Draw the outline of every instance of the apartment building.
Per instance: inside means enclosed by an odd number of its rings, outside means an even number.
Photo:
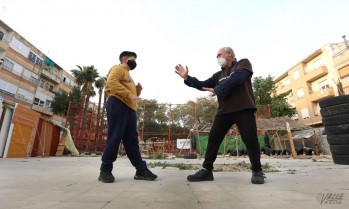
[[[42,117],[49,118],[58,122],[63,122],[64,119],[60,116],[54,115],[50,107],[56,92],[70,92],[73,86],[75,86],[74,77],[71,75],[46,55],[19,34],[2,21],[0,19],[0,58],[1,62],[0,69],[0,95],[6,102],[19,103],[41,113]]]
[[[317,126],[322,126],[322,119],[320,113],[319,101],[324,98],[338,96],[337,82],[341,81],[345,91],[348,95],[349,83],[349,47],[347,41],[340,43],[328,44],[315,51],[280,76],[275,79],[274,82],[276,89],[276,95],[284,93],[288,94],[287,98],[289,105],[296,109],[297,114],[293,118],[306,125]]]

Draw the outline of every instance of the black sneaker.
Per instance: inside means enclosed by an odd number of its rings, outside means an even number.
[[[139,180],[145,180],[152,181],[156,179],[157,177],[157,175],[153,174],[147,167],[147,169],[142,171],[138,170],[137,170],[135,175],[134,178],[134,179]]]
[[[210,171],[204,168],[201,169],[194,174],[193,175],[189,175],[187,176],[187,180],[191,182],[208,181],[213,181],[214,179],[212,171]]]
[[[101,170],[100,175],[98,178],[99,181],[106,183],[110,183],[114,182],[115,178],[111,172],[102,171]]]
[[[264,184],[264,178],[266,178],[265,175],[262,171],[252,171],[251,183],[252,182],[254,184]]]

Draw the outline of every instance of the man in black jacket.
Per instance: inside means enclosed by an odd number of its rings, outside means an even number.
[[[247,149],[249,158],[252,165],[252,175],[251,182],[254,184],[263,184],[265,177],[261,167],[260,156],[260,149],[258,141],[255,115],[256,107],[252,87],[251,79],[253,72],[251,64],[248,59],[236,60],[234,52],[231,47],[222,47],[217,54],[217,63],[221,66],[221,70],[212,75],[210,78],[204,81],[200,81],[196,78],[188,75],[189,69],[179,64],[175,68],[178,75],[184,79],[184,83],[189,86],[199,90],[211,92],[213,96],[217,96],[219,106],[218,106],[214,121],[209,134],[207,149],[203,164],[203,168],[194,174],[187,177],[188,181],[213,181],[213,164],[217,157],[218,149],[226,134],[233,124],[237,124],[242,139]]]

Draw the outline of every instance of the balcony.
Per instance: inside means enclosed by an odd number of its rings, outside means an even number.
[[[60,83],[60,78],[59,76],[54,74],[50,72],[45,69],[43,69],[41,73],[41,77],[42,76],[47,79],[48,79],[58,84]]]
[[[289,92],[293,91],[292,90],[292,85],[289,84],[285,85],[287,84],[283,84],[277,89],[277,93],[278,95],[281,94]]]
[[[49,90],[50,89],[45,89],[39,86],[38,89],[39,91],[51,97],[52,98],[56,97],[55,96],[55,91]]]
[[[61,82],[59,86],[59,88],[64,90],[66,92],[71,92],[73,87],[72,86],[67,84],[68,83]]]
[[[1,40],[0,41],[0,51],[7,51],[7,50],[9,47],[9,42],[7,40],[3,39]]]
[[[325,98],[331,97],[335,96],[335,93],[333,88],[331,87],[323,89],[322,89],[318,91],[314,92],[311,92],[310,90],[309,99],[312,102],[317,102]]]
[[[16,94],[15,97],[20,100],[24,101],[28,103],[33,104],[33,101],[26,98],[24,98],[26,97],[20,94]]]
[[[308,74],[305,75],[305,79],[307,82],[311,82],[328,74],[328,71],[326,66],[320,66],[318,67],[312,71],[306,73]]]
[[[333,56],[333,63],[335,68],[339,67],[343,65],[344,65],[349,62],[349,50],[347,49],[345,49],[341,51]]]
[[[53,114],[53,113],[50,108],[46,108],[33,104],[32,107],[33,110],[41,113],[45,113],[44,114],[52,116]]]

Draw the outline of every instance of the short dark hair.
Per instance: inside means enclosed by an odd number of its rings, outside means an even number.
[[[121,63],[122,61],[122,57],[128,56],[126,57],[128,57],[132,56],[136,58],[137,58],[137,54],[134,52],[128,51],[124,51],[120,54],[119,59]]]

